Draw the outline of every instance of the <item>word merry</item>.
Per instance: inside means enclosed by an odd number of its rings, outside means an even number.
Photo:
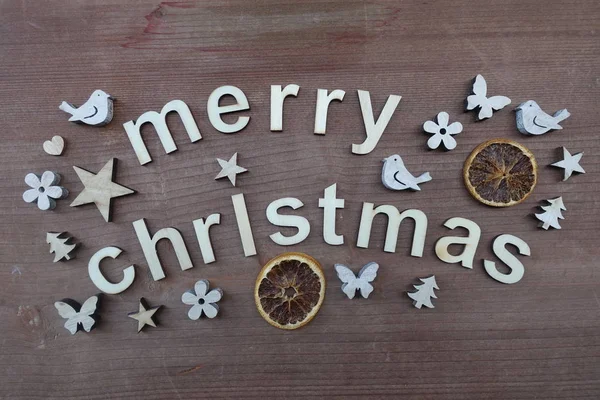
[[[177,148],[166,122],[166,115],[171,112],[177,112],[192,143],[203,139],[188,105],[180,100],[172,100],[163,107],[160,113],[153,111],[144,112],[136,121],[128,121],[123,126],[141,165],[147,164],[152,160],[141,135],[141,127],[148,122],[153,126],[167,154],[176,151]],[[228,134],[238,132],[247,126],[250,120],[250,116],[238,116],[234,123],[227,123],[223,121],[221,115],[250,109],[249,102],[242,90],[234,86],[223,86],[214,90],[208,98],[207,107],[208,116],[212,126],[220,132]],[[366,138],[362,144],[352,144],[352,153],[362,155],[370,153],[377,145],[395,110],[401,100],[401,96],[393,95],[389,96],[382,111],[376,121],[373,112],[369,91],[357,90],[366,134]],[[293,83],[283,88],[279,85],[271,85],[270,115],[270,131],[283,131],[283,107],[285,98],[289,96],[297,97],[300,87]],[[333,100],[342,101],[345,95],[345,91],[337,89],[330,93],[325,89],[318,89],[317,94],[314,134],[325,135],[329,105]],[[226,96],[234,97],[236,104],[221,106],[219,101]]]
[[[375,208],[373,203],[363,202],[362,210],[356,245],[360,248],[368,248],[374,218],[379,214],[387,216],[387,228],[383,251],[392,253],[396,251],[397,240],[400,226],[405,219],[412,219],[414,223],[411,252],[412,257],[422,257],[425,243],[428,222],[426,214],[416,209],[409,209],[401,212],[393,205],[381,205]],[[143,218],[132,223],[154,281],[163,279],[165,275],[155,245],[164,238],[171,243],[182,270],[192,269],[193,264],[181,233],[174,228],[163,228],[151,235]],[[435,243],[435,253],[440,260],[446,263],[459,263],[464,267],[472,269],[476,251],[481,237],[481,229],[476,223],[466,218],[455,217],[447,220],[444,225],[450,229],[464,228],[469,232],[467,237],[443,236]],[[279,214],[279,209],[287,207],[297,210],[305,205],[302,201],[293,197],[286,197],[271,202],[266,209],[267,220],[275,226],[296,228],[297,232],[289,237],[277,232],[270,235],[270,239],[277,244],[284,246],[298,244],[305,240],[311,232],[310,223],[305,217],[298,215]],[[516,247],[520,255],[530,256],[530,248],[523,240],[513,235],[503,234],[494,239],[493,250],[496,256],[511,270],[507,273],[500,272],[493,261],[484,260],[484,268],[491,277],[500,282],[510,284],[518,282],[524,276],[524,265],[505,247],[509,244]],[[111,283],[105,278],[100,269],[100,262],[106,258],[117,258],[122,250],[112,246],[101,249],[91,257],[88,267],[90,277],[97,287],[104,292],[114,294],[122,292],[134,282],[135,270],[133,265],[125,268],[123,279],[117,283]],[[318,200],[318,207],[323,209],[323,240],[330,245],[342,245],[345,237],[336,233],[336,209],[344,209],[345,201],[336,197],[336,183],[324,189],[324,196]],[[232,203],[243,250],[246,257],[256,255],[255,243],[243,193],[231,196]],[[210,227],[220,224],[220,213],[213,213],[205,219],[201,218],[192,221],[204,263],[208,264],[216,261],[210,237]],[[449,247],[456,244],[463,245],[463,251],[457,255],[450,254]]]

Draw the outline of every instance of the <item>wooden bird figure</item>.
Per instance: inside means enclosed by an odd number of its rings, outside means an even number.
[[[521,133],[531,135],[541,135],[551,130],[559,130],[563,128],[558,123],[569,117],[570,113],[565,109],[559,110],[552,116],[544,112],[536,102],[532,100],[529,100],[519,105],[516,109],[516,118],[517,128]]]
[[[69,119],[70,122],[82,123],[94,126],[102,126],[107,124],[112,120],[113,112],[113,98],[108,94],[102,90],[99,89],[94,91],[88,100],[82,105],[77,107],[72,104],[63,101],[59,107],[59,109],[72,115]]]
[[[385,187],[392,190],[401,190],[410,189],[416,191],[420,191],[419,183],[429,182],[432,178],[428,171],[417,177],[413,176],[407,169],[404,164],[402,158],[396,154],[383,159],[384,164],[382,170],[382,182]]]

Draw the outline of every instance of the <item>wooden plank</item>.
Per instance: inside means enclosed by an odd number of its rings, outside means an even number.
[[[600,164],[597,112],[599,94],[600,4],[597,0],[452,2],[325,0],[175,2],[103,0],[84,2],[6,0],[0,3],[0,99],[3,104],[0,193],[0,398],[21,399],[333,398],[446,399],[600,399],[600,275],[598,271]],[[325,301],[314,321],[297,331],[285,332],[267,325],[257,313],[252,293],[256,276],[265,261],[284,251],[302,251],[320,260],[329,283]],[[462,181],[462,163],[476,145],[495,136],[517,140],[533,151],[540,166],[538,186],[524,203],[504,209],[489,208],[470,197]],[[73,200],[81,187],[72,165],[98,172],[111,157],[119,158],[118,182],[137,191],[113,204],[112,223],[104,223],[95,207],[71,207],[62,200],[53,211],[43,212],[21,199],[27,172],[58,171]],[[70,336],[53,303],[66,297],[82,301],[98,293],[85,268],[92,254],[108,245],[124,249],[123,260],[105,260],[101,269],[108,280],[119,282],[124,265],[136,264],[136,279],[126,292],[103,297],[98,328]],[[385,217],[375,218],[368,249],[355,247],[363,202],[422,210],[428,217],[424,256],[411,258],[412,225],[401,226],[395,254],[384,252]],[[166,118],[178,150],[168,155],[148,123],[141,130],[153,162],[141,166],[122,125],[177,98],[189,106],[203,139],[192,143],[177,115]],[[451,217],[471,218],[483,230],[472,270],[436,258],[433,244],[449,232],[442,224]],[[157,246],[167,278],[154,282],[131,223],[144,217],[151,233],[170,226],[181,232],[195,267],[182,271],[171,246],[163,240]],[[492,251],[493,239],[502,234],[513,234],[530,245],[531,257],[518,256],[526,270],[517,284],[503,285],[486,274],[482,259],[495,261],[499,272],[509,273]],[[278,231],[289,237],[296,230],[271,226],[264,213],[268,203],[293,196],[305,204],[293,213],[308,218],[312,232],[304,242],[283,248],[268,237]],[[82,101],[98,87],[115,97],[113,121],[102,128],[71,124],[58,108],[62,100]],[[225,135],[211,126],[207,111],[207,99],[216,88],[227,85],[241,88],[251,109],[221,116],[225,123],[234,124],[238,116],[250,116],[249,124],[240,132]],[[561,123],[564,129],[537,137],[519,134],[511,107],[532,99],[550,112],[567,107],[572,116]],[[353,155],[350,148],[366,139],[357,90],[369,91],[375,117],[379,116],[389,95],[403,96],[375,148],[367,155]],[[334,263],[356,266],[374,261],[381,265],[369,301],[349,301],[339,288]],[[224,290],[218,319],[190,321],[180,295],[201,278]],[[389,191],[381,185],[382,158],[400,153],[409,171],[428,171],[436,178],[414,193]],[[427,151],[422,125],[443,109],[464,126],[457,147],[448,153]],[[509,96],[514,103],[477,124],[473,112],[462,112],[475,75],[484,75],[491,93]],[[345,207],[337,209],[336,234],[344,236],[343,245],[327,245],[322,238],[323,215],[317,201],[332,184]],[[542,200],[561,196],[569,208],[559,230],[541,230],[532,215]],[[44,236],[50,231],[67,232],[82,243],[75,260],[53,264]],[[440,288],[434,309],[415,309],[406,294],[419,277],[434,275]],[[245,258],[230,197],[243,192],[257,254]],[[270,132],[270,86],[293,84],[302,89],[283,106],[283,131]],[[249,173],[235,187],[213,179],[220,170],[214,158],[239,152]],[[162,305],[159,326],[137,333],[126,313],[138,308],[140,296]],[[317,89],[345,90],[344,101],[328,108],[326,135],[314,135]],[[221,222],[209,231],[216,261],[205,266],[192,221],[219,213]],[[581,165],[587,173],[562,182],[563,170],[545,167],[561,158],[561,146],[586,153]],[[44,153],[42,143],[57,134],[69,144],[59,158]]]

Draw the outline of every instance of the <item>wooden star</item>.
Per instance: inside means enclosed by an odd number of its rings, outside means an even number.
[[[128,314],[129,317],[138,321],[138,334],[142,330],[145,325],[149,325],[156,328],[156,325],[152,318],[152,317],[161,306],[151,308],[147,308],[147,304],[146,304],[144,299],[140,297],[139,306],[139,312],[133,312]]]
[[[247,169],[244,168],[237,165],[237,152],[229,159],[231,160],[227,161],[217,158],[217,160],[222,169],[220,173],[215,177],[215,181],[216,180],[227,176],[231,183],[235,186],[236,179],[236,175],[242,173],[247,172]]]
[[[95,174],[76,166],[73,167],[85,187],[84,189],[69,206],[73,207],[91,203],[94,203],[104,218],[107,223],[111,220],[111,198],[123,196],[135,193],[135,191],[126,187],[113,182],[114,176],[114,168],[117,160],[113,158],[106,163],[106,165],[96,174]]]
[[[584,169],[581,167],[579,163],[583,155],[583,152],[577,153],[572,155],[564,146],[563,149],[563,160],[556,162],[550,165],[564,169],[564,176],[563,181],[565,181],[571,176],[573,172],[581,173],[585,173]]]

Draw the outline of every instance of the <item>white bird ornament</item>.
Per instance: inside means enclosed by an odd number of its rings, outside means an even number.
[[[94,91],[88,100],[82,105],[78,107],[65,101],[63,101],[59,107],[59,109],[71,115],[69,119],[70,122],[81,123],[94,126],[102,126],[107,124],[112,120],[113,114],[113,97],[102,90],[99,89]]]
[[[554,115],[550,115],[544,112],[534,100],[529,100],[519,105],[516,109],[516,117],[517,129],[522,133],[528,135],[541,135],[551,130],[559,130],[563,128],[558,123],[569,117],[570,113],[565,109],[558,110]]]
[[[382,170],[382,182],[385,187],[392,190],[401,190],[410,189],[416,191],[421,191],[419,184],[432,180],[430,173],[426,172],[417,177],[413,176],[406,168],[401,157],[396,154],[383,159],[384,164]]]

